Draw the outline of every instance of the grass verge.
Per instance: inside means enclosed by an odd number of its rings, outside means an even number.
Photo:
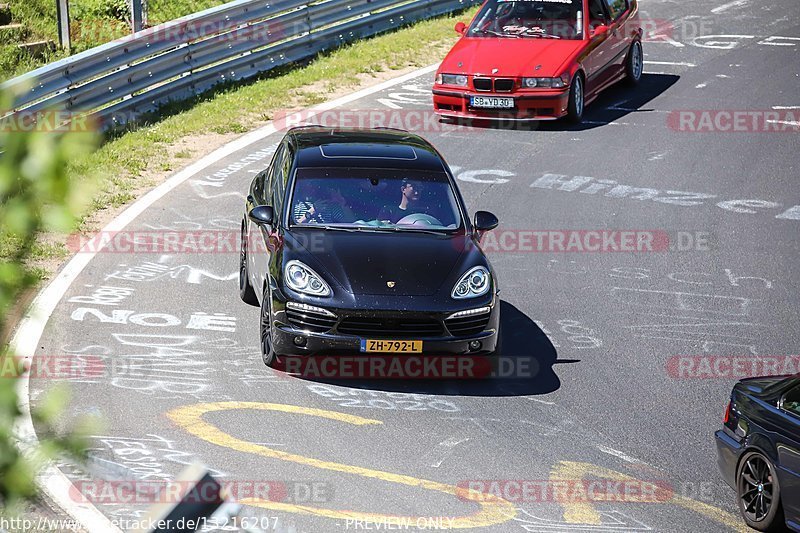
[[[169,174],[245,132],[252,130],[267,122],[279,111],[309,107],[394,76],[399,72],[427,65],[444,56],[458,36],[452,29],[456,21],[470,19],[473,10],[423,21],[396,31],[354,43],[319,56],[308,63],[275,71],[248,83],[223,87],[169,108],[154,122],[109,138],[89,157],[72,163],[67,170],[72,180],[83,183],[92,180],[94,193],[78,230],[91,231],[100,227],[143,193],[164,180]],[[37,275],[43,279],[59,267],[68,255],[65,246],[51,236],[45,236],[46,243],[36,249],[31,267],[37,269]],[[0,261],[4,260],[12,243],[0,243]]]
[[[4,80],[27,72],[45,64],[69,56],[63,50],[42,50],[34,56],[18,47],[18,43],[48,40],[58,44],[56,5],[55,0],[2,0],[10,3],[11,22],[23,25],[18,30],[0,32],[0,79]],[[130,34],[128,0],[70,0],[70,32],[73,54]],[[148,0],[147,5],[149,27],[225,3],[226,0]]]

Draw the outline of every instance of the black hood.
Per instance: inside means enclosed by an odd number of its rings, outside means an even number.
[[[482,255],[471,239],[463,234],[443,235],[405,232],[348,232],[305,229],[301,231],[287,232],[286,251],[294,258],[303,261],[325,278],[328,283],[337,285],[356,295],[381,295],[430,296],[436,294],[445,283],[455,284],[454,278],[463,274],[460,268],[466,262],[477,262],[471,256],[475,254]]]

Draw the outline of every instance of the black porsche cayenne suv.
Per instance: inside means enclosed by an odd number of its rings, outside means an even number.
[[[254,178],[248,195],[241,224],[240,293],[243,301],[261,307],[260,329],[262,357],[266,365],[273,365],[281,355],[392,354],[482,355],[496,352],[500,310],[494,271],[479,245],[480,236],[499,225],[496,216],[480,210],[471,219],[449,168],[439,153],[425,139],[407,132],[387,129],[361,130],[302,127],[288,131],[278,148],[269,167]]]

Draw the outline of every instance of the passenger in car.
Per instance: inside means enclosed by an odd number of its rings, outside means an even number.
[[[313,196],[307,195],[305,199],[296,202],[293,211],[293,219],[298,224],[352,223],[356,219],[348,204],[338,187],[332,187],[327,189],[327,197],[323,197],[321,200],[313,200]],[[315,189],[319,194],[319,188],[315,188]]]

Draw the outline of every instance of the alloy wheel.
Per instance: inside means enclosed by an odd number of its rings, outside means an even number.
[[[773,481],[770,466],[762,456],[757,453],[746,458],[738,480],[741,503],[741,508],[748,519],[754,522],[763,521],[769,513],[772,506],[773,494]]]

